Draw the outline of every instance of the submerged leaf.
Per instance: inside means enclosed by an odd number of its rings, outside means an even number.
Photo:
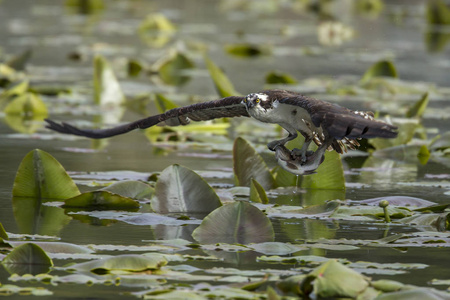
[[[23,274],[28,273],[35,274],[48,272],[49,268],[54,265],[53,264],[52,260],[48,257],[44,250],[38,246],[32,243],[26,243],[15,248],[3,259],[2,263],[8,270]]]
[[[235,89],[233,85],[229,79],[221,69],[209,58],[206,55],[204,59],[206,64],[206,65],[212,80],[213,80],[216,89],[218,93],[221,97],[237,96],[241,95]]]
[[[397,78],[398,76],[397,71],[393,63],[389,61],[384,60],[378,62],[374,64],[366,71],[361,80],[362,83],[365,83],[376,77],[390,77]]]
[[[72,198],[65,200],[65,204],[62,206],[65,208],[71,207],[72,208],[84,208],[107,209],[135,209],[139,208],[139,203],[131,198],[126,197],[107,191],[95,191],[83,193]]]
[[[233,151],[233,168],[236,179],[239,186],[250,186],[252,179],[256,180],[265,189],[270,189],[275,187],[275,181],[266,164],[262,158],[248,142],[239,136],[234,142]]]
[[[193,238],[202,243],[217,243],[221,242],[245,244],[267,242],[273,241],[274,237],[274,232],[272,224],[265,214],[255,207],[247,202],[237,201],[237,202],[220,207],[205,217],[200,226],[196,228],[192,234]]]
[[[26,197],[37,198],[46,200],[53,199],[57,199],[61,200],[73,197],[80,193],[77,187],[61,165],[53,156],[39,149],[35,149],[27,154],[22,161],[18,169],[14,183],[12,194],[15,197]]]
[[[183,212],[196,213],[208,213],[221,206],[220,200],[215,192],[202,177],[189,169],[179,165],[172,165],[162,171],[156,184],[155,189],[155,196],[152,200],[152,207],[156,212],[163,213]]]
[[[93,80],[94,90],[94,102],[99,105],[104,106],[117,106],[122,105],[125,101],[125,97],[123,93],[119,83],[116,77],[112,68],[107,60],[103,56],[97,55],[94,60],[94,76]]]

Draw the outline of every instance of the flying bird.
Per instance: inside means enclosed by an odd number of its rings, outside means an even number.
[[[277,160],[284,163],[288,166],[292,162],[291,166],[301,167],[303,165],[319,165],[323,160],[322,154],[327,150],[334,150],[341,154],[349,149],[354,149],[359,146],[358,140],[362,138],[395,138],[397,134],[397,127],[375,119],[372,112],[354,111],[335,104],[305,96],[295,92],[280,90],[267,90],[256,93],[252,93],[244,97],[238,96],[232,96],[212,101],[199,103],[169,110],[164,113],[152,116],[115,127],[104,129],[80,129],[65,123],[58,123],[46,118],[47,128],[65,134],[71,134],[96,139],[106,138],[126,133],[136,129],[144,129],[156,125],[165,125],[169,126],[186,125],[191,121],[203,121],[226,117],[251,117],[261,122],[278,124],[288,132],[288,136],[279,140],[272,141],[267,145],[269,149],[276,152],[278,147]],[[287,142],[296,138],[299,133],[306,139],[301,149],[294,149],[288,156],[284,146]],[[312,141],[319,147],[315,153],[308,150]],[[304,174],[310,174],[310,169]],[[299,171],[301,175],[304,171]]]

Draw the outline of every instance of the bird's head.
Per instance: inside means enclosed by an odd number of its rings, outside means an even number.
[[[269,97],[267,94],[263,93],[252,93],[248,95],[247,95],[243,102],[246,106],[247,110],[253,109],[256,108],[262,108],[266,109],[272,106],[270,102]]]

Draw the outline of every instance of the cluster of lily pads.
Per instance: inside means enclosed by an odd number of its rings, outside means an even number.
[[[38,282],[48,284],[47,288],[3,284],[0,288],[0,294],[18,294],[51,295],[51,285],[63,285],[71,283],[117,285],[140,288],[133,295],[150,299],[188,298],[199,299],[218,297],[238,299],[287,299],[307,296],[364,299],[398,299],[419,298],[448,299],[448,293],[387,280],[373,280],[361,274],[395,274],[428,267],[424,264],[381,264],[298,254],[306,249],[352,250],[367,246],[401,249],[415,247],[448,247],[450,243],[448,207],[418,198],[396,196],[354,201],[345,200],[345,182],[342,162],[338,154],[329,152],[316,174],[300,178],[277,167],[271,169],[260,154],[264,141],[239,138],[232,140],[228,137],[229,121],[219,120],[203,125],[173,128],[153,128],[145,130],[145,136],[156,146],[169,143],[210,143],[212,138],[202,139],[196,132],[208,131],[226,139],[232,146],[234,187],[213,189],[199,173],[179,165],[172,165],[158,173],[145,175],[145,179],[138,181],[119,181],[92,191],[81,193],[74,181],[50,154],[38,149],[32,151],[24,158],[17,171],[12,193],[12,204],[15,218],[21,234],[8,233],[2,228],[0,232],[3,265],[11,275],[9,280],[18,284]],[[450,149],[450,132],[429,140],[421,119],[432,95],[446,92],[429,85],[413,84],[399,80],[395,66],[389,61],[383,60],[373,65],[360,79],[352,80],[313,78],[301,81],[286,73],[270,72],[265,76],[268,87],[287,86],[300,90],[305,86],[327,91],[328,97],[357,96],[364,101],[375,95],[406,94],[413,104],[402,105],[398,116],[391,119],[399,128],[399,137],[393,140],[373,139],[364,148],[375,155],[413,159],[425,164],[430,159],[448,160]],[[48,116],[48,100],[57,95],[70,93],[67,89],[33,86],[23,69],[31,52],[27,51],[0,65],[0,84],[5,88],[0,95],[0,107],[9,126],[18,132],[31,134],[42,129],[42,120]],[[136,225],[197,225],[189,240],[150,240],[144,245],[113,246],[96,244],[79,245],[55,241],[61,230],[72,220],[83,220],[87,218],[119,221]],[[275,241],[273,221],[283,218],[365,222],[376,225],[388,223],[392,226],[405,224],[421,228],[422,232],[392,235],[376,240],[336,239],[312,239],[283,243]],[[169,95],[158,93],[126,99],[113,69],[104,57],[96,56],[94,60],[94,103],[102,108],[108,108],[107,121],[113,123],[120,121],[122,105],[141,108],[151,101],[160,112],[178,106]],[[183,51],[173,49],[150,67],[138,59],[129,60],[126,67],[127,76],[151,75],[153,81],[178,86],[189,80],[189,71],[196,67]],[[290,264],[289,270],[269,268],[256,271],[214,267],[202,269],[189,265],[188,261],[220,261],[234,252],[257,253],[257,264]],[[156,14],[145,19],[139,28],[140,37],[153,47],[163,47],[173,36],[177,28],[162,15]],[[273,194],[290,187],[316,192],[322,204],[299,206],[278,205],[273,203]],[[203,59],[220,97],[240,94],[222,70],[205,55]],[[271,55],[271,48],[240,43],[226,46],[227,54],[240,56]],[[441,1],[430,1],[428,12],[431,24],[446,23],[445,11]],[[63,260],[86,260],[69,266]],[[383,103],[382,114],[390,110],[389,103]],[[288,146],[299,147],[302,141],[297,139]],[[448,281],[435,280],[433,284],[448,285]],[[114,250],[127,251],[132,254],[114,254]],[[119,109],[117,114],[112,113],[111,107]],[[183,253],[196,250],[197,255]]]

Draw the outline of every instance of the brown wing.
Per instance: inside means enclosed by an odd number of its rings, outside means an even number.
[[[328,136],[337,140],[345,139],[370,138],[380,137],[385,138],[395,138],[397,135],[397,127],[378,120],[374,120],[372,112],[353,111],[338,105],[312,98],[306,97],[297,93],[281,91],[279,91],[278,100],[282,103],[299,106],[307,110],[315,127],[320,127],[329,134]]]
[[[80,129],[65,123],[59,123],[46,119],[47,124],[46,128],[62,133],[88,137],[90,138],[99,139],[110,137],[126,133],[136,129],[144,129],[162,123],[170,126],[183,125],[187,124],[190,120],[197,121],[203,121],[217,118],[245,116],[249,117],[244,104],[241,102],[246,98],[242,97],[232,96],[216,100],[195,104],[188,106],[172,109],[162,114],[152,116],[129,123],[121,125],[116,127],[104,129]]]

